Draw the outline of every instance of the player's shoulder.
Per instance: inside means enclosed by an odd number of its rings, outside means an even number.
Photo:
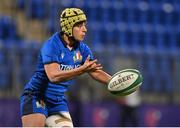
[[[60,39],[59,41],[58,32],[57,32],[55,33],[50,37],[46,40],[44,41],[43,46],[44,47],[48,47],[46,48],[50,47],[48,48],[54,47],[58,47],[55,45],[58,45],[58,42],[62,41]]]
[[[91,52],[91,50],[89,46],[85,43],[84,42],[80,42],[80,50],[82,53]]]
[[[89,47],[86,43],[82,42],[80,42],[80,48],[89,48]]]

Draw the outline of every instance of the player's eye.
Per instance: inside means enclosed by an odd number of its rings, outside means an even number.
[[[87,22],[82,22],[76,25],[76,26],[80,28],[85,26],[85,28],[87,24],[85,23]]]
[[[83,25],[84,24],[81,24],[77,25],[77,27],[81,28]]]

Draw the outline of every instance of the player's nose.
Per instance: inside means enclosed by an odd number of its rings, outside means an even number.
[[[83,32],[87,33],[85,32],[87,32],[87,29],[85,25],[83,27]]]

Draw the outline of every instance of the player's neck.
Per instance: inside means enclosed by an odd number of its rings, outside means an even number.
[[[65,42],[67,47],[71,50],[72,49],[75,42],[72,38],[67,36],[67,35],[64,34],[62,37],[64,41]]]

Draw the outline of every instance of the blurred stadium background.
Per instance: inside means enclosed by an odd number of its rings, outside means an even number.
[[[31,76],[35,68],[38,52],[44,40],[54,33],[55,31],[59,31],[59,15],[62,10],[67,7],[78,7],[84,10],[88,18],[88,35],[85,42],[89,45],[97,58],[104,66],[104,70],[112,74],[119,70],[126,68],[135,68],[141,71],[144,78],[144,82],[140,90],[142,102],[138,110],[138,114],[140,118],[139,122],[139,126],[180,126],[180,97],[180,36],[180,0],[1,0],[0,3],[0,126],[21,126],[19,111],[19,97],[24,86]],[[74,84],[68,93],[70,104],[70,109],[76,126],[120,126],[120,116],[121,106],[118,102],[118,98],[111,95],[106,88],[86,75],[84,75],[75,79]]]

